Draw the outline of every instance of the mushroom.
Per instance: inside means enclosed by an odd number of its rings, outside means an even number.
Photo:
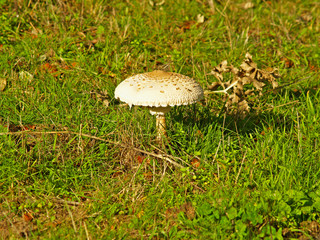
[[[130,108],[134,105],[148,107],[152,115],[156,115],[157,141],[161,142],[162,136],[166,136],[166,127],[165,114],[170,111],[171,107],[176,106],[192,104],[202,99],[204,95],[203,90],[199,84],[193,79],[178,73],[166,72],[159,70],[135,75],[126,79],[117,86],[115,90],[115,98],[127,103]]]

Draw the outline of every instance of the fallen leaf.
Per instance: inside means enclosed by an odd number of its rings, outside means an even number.
[[[35,130],[36,128],[36,126],[34,125],[24,125],[26,126],[22,126],[23,130],[27,131],[31,130]]]
[[[258,90],[261,91],[262,89],[266,84],[260,81],[258,81],[254,79],[253,78],[253,82],[252,82],[254,87]]]
[[[165,0],[159,1],[161,2],[157,2],[150,0],[149,0],[149,4],[153,7],[154,6],[160,6],[164,4],[165,2]]]
[[[252,8],[254,8],[255,5],[251,2],[247,2],[243,4],[242,7],[242,8],[246,10]]]
[[[29,212],[27,212],[23,214],[23,220],[27,222],[29,222],[33,220],[33,217],[31,213]]]
[[[191,161],[191,165],[196,168],[200,167],[200,160],[196,158],[193,158]]]
[[[137,157],[137,161],[141,164],[142,164],[145,158],[145,157],[138,155]]]
[[[19,72],[19,77],[21,80],[25,80],[29,82],[31,82],[33,79],[33,75],[26,71],[23,71],[23,70]]]
[[[196,21],[190,20],[189,21],[185,21],[180,25],[180,29],[181,31],[188,30],[194,25],[196,24]]]
[[[312,14],[308,12],[309,13],[305,13],[300,16],[301,19],[305,22],[310,22],[313,18]]]
[[[7,84],[7,82],[6,78],[0,78],[0,92],[4,91],[5,88]]]
[[[292,68],[294,65],[293,61],[285,57],[283,57],[282,56],[281,61],[283,61],[286,68]]]
[[[58,71],[56,66],[52,64],[47,62],[48,63],[45,63],[40,66],[40,70],[43,72],[46,72],[51,74],[56,77],[57,76],[59,75]]]
[[[114,172],[112,175],[112,178],[116,178],[124,174],[123,173],[122,171],[116,171],[118,172]]]
[[[244,94],[248,96],[250,95],[254,95],[254,89],[248,89],[250,90],[246,90]]]
[[[107,91],[106,93],[102,92],[92,92],[91,94],[93,98],[94,98],[102,102],[105,107],[109,107],[110,101],[109,102],[109,97]]]
[[[200,14],[199,15],[198,13],[196,22],[199,23],[204,23],[204,16]]]
[[[208,85],[208,89],[212,91],[215,91],[220,85],[221,87],[221,83],[219,82],[213,82],[209,87]]]
[[[228,65],[227,59],[223,61],[213,69],[208,75],[214,75],[219,81],[211,84],[208,88],[210,90],[215,90],[221,85],[226,91],[224,97],[225,105],[227,112],[239,114],[242,119],[245,115],[249,113],[250,109],[251,109],[248,102],[248,96],[254,96],[257,92],[258,96],[263,94],[263,88],[267,86],[267,84],[272,86],[273,89],[279,86],[275,78],[281,77],[277,72],[277,68],[267,68],[264,70],[259,69],[257,64],[252,60],[252,56],[250,53],[246,53],[244,61],[240,65],[239,69],[232,66],[233,65]],[[223,74],[227,73],[230,72],[234,75],[231,81],[223,82],[224,78]],[[248,87],[251,87],[249,90]]]
[[[150,172],[146,172],[148,173],[143,173],[145,179],[150,181],[151,180],[153,179],[153,174]]]

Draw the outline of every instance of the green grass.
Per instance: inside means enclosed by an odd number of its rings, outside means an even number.
[[[315,1],[252,1],[254,8],[244,9],[245,1],[176,1],[166,0],[163,4],[151,6],[150,2],[161,3],[161,1],[62,1],[0,1],[0,80],[6,82],[6,87],[0,94],[0,236],[4,239],[34,238],[45,239],[278,239],[314,238],[320,234],[320,167],[319,160],[320,106],[319,73],[320,57],[319,4]],[[250,114],[244,119],[224,113],[222,94],[208,95],[205,100],[192,106],[175,107],[167,116],[169,145],[157,148],[155,120],[146,109],[135,107],[131,110],[114,99],[114,90],[118,83],[134,74],[154,70],[168,63],[171,70],[197,79],[204,89],[217,79],[207,73],[225,59],[236,68],[242,61],[248,51],[260,68],[278,68],[281,75],[278,84],[296,83],[275,91],[269,91],[252,102]],[[179,167],[155,156],[163,153],[183,167]],[[198,13],[205,17],[203,23],[196,23]]]

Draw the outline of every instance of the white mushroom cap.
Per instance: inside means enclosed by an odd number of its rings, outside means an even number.
[[[159,69],[154,71],[136,75],[128,78],[119,84],[115,90],[115,98],[127,103],[130,107],[134,105],[152,107],[163,107],[185,105],[194,103],[202,99],[204,95],[201,86],[193,79],[183,75],[176,73],[160,71]]]

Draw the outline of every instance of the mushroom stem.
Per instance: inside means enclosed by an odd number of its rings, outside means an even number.
[[[156,139],[158,143],[161,143],[163,138],[163,136],[167,136],[166,133],[166,123],[165,114],[170,111],[171,107],[169,106],[165,106],[167,107],[149,107],[150,112],[152,115],[156,115],[156,123],[157,133],[157,137]]]
[[[164,136],[168,136],[166,134],[166,122],[165,115],[163,114],[157,114],[156,116],[156,120],[157,136],[157,141],[160,143],[162,141],[162,137]]]

